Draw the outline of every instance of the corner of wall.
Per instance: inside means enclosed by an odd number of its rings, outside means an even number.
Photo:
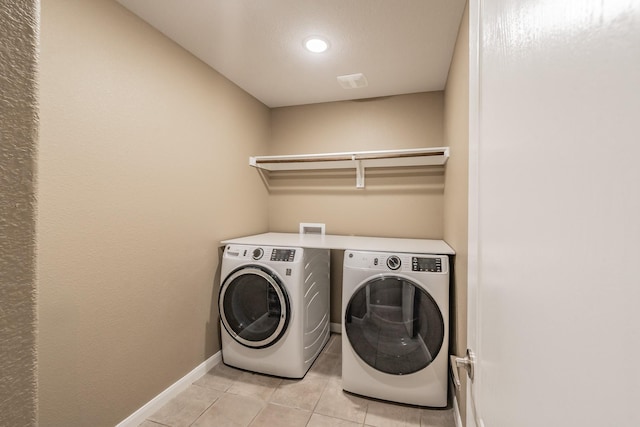
[[[37,421],[36,332],[36,295],[35,192],[38,119],[37,114],[37,83],[38,5],[37,0],[5,2],[0,7],[0,50],[8,55],[3,54],[0,69],[3,78],[0,93],[0,120],[2,127],[0,134],[0,187],[2,194],[0,205],[0,325],[0,405],[0,425],[15,426],[35,426]]]
[[[452,337],[450,351],[461,355],[466,351],[467,321],[467,264],[468,242],[468,164],[469,142],[469,24],[467,3],[462,17],[445,90],[444,127],[446,145],[450,147],[451,156],[447,164],[445,176],[444,213],[444,239],[456,252],[452,281],[451,297],[452,315],[451,329]],[[463,393],[455,392],[461,414],[461,419],[465,421],[466,397]],[[466,390],[466,384],[463,379],[462,390]]]

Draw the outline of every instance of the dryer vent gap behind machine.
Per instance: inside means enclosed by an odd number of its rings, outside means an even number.
[[[448,370],[449,263],[447,255],[345,251],[343,276],[342,325],[342,384],[344,390],[366,396],[408,404],[435,407],[445,407],[447,403]]]
[[[255,246],[229,244],[224,251],[221,268],[221,284],[219,298],[219,305],[223,362],[227,365],[255,372],[291,378],[302,378],[329,339],[329,250],[292,247]]]

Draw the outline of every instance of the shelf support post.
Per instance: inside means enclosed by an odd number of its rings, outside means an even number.
[[[363,164],[361,160],[356,160],[356,188],[361,189],[365,188],[365,169]]]

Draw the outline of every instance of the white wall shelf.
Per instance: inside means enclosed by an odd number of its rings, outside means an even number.
[[[356,188],[364,188],[365,168],[372,167],[400,167],[434,165],[444,165],[449,157],[449,147],[435,147],[430,148],[391,150],[365,151],[317,154],[262,156],[250,157],[249,162],[251,166],[269,171],[327,169],[356,169]]]

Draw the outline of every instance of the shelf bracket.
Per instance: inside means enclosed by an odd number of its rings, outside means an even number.
[[[365,188],[365,168],[362,161],[360,160],[356,160],[356,188],[361,189]],[[355,157],[354,155],[354,159],[355,161]]]

